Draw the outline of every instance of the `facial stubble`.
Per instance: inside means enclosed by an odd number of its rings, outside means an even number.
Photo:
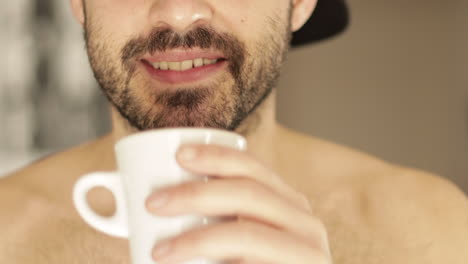
[[[275,87],[279,78],[281,65],[285,59],[291,36],[290,23],[280,23],[279,16],[267,17],[268,28],[250,55],[243,43],[229,33],[219,33],[207,26],[197,27],[182,36],[168,28],[154,28],[147,37],[140,36],[127,41],[117,56],[110,53],[114,47],[106,39],[100,27],[86,14],[85,31],[85,41],[89,59],[95,77],[104,94],[124,119],[133,127],[141,131],[151,129],[173,127],[205,127],[234,130],[261,105]],[[138,66],[143,55],[178,48],[190,49],[194,47],[221,51],[226,57],[230,76],[225,75],[204,86],[193,87],[179,87],[173,90],[158,91],[153,82],[147,80]]]

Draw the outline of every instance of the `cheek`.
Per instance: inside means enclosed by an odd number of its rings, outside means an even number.
[[[264,30],[268,25],[267,17],[274,17],[278,15],[285,16],[289,1],[284,0],[199,0],[197,1],[206,1],[213,9],[214,15],[210,24],[220,31],[225,31],[231,33],[248,46],[254,46],[264,34]],[[112,41],[113,45],[122,45],[130,39],[134,38],[138,35],[144,35],[152,28],[151,23],[148,19],[151,8],[155,1],[171,1],[169,0],[87,0],[87,10],[90,10],[90,18],[99,30],[103,38],[107,39],[106,42]]]
[[[281,0],[258,0],[254,1],[250,0],[239,0],[235,1],[227,0],[217,0],[213,4],[216,9],[216,15],[212,25],[227,25],[224,29],[240,37],[243,42],[248,43],[258,41],[259,37],[263,35],[265,28],[269,26],[269,18],[276,20],[286,21],[287,17],[287,12],[289,8],[289,1]],[[222,1],[222,5],[218,2]]]
[[[87,1],[91,3],[87,9],[90,13],[90,19],[101,28],[99,29],[107,34],[119,36],[124,36],[128,37],[140,32],[147,21],[143,21],[145,11],[147,7],[144,7],[151,1],[143,0],[97,0],[93,1]]]

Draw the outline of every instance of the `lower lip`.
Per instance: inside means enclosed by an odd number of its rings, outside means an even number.
[[[153,78],[161,82],[172,84],[187,83],[199,81],[203,80],[208,78],[220,70],[227,64],[227,60],[222,60],[214,64],[202,66],[183,71],[165,70],[156,69],[151,66],[148,61],[142,61],[142,63]]]

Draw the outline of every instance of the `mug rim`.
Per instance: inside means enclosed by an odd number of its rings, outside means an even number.
[[[135,133],[126,136],[118,140],[115,145],[115,149],[121,148],[125,145],[130,144],[126,142],[131,142],[137,139],[151,135],[157,134],[160,135],[168,134],[176,132],[179,133],[184,133],[188,132],[200,134],[204,134],[211,133],[219,135],[234,136],[239,140],[244,141],[244,145],[246,140],[242,135],[237,133],[225,130],[213,128],[208,128],[184,127],[179,128],[167,128],[153,129]]]

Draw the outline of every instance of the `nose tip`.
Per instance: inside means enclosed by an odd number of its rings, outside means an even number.
[[[209,22],[213,15],[212,8],[203,0],[163,0],[155,2],[151,9],[150,16],[153,25],[158,26],[167,26],[176,31],[183,32],[188,30],[195,25]]]

